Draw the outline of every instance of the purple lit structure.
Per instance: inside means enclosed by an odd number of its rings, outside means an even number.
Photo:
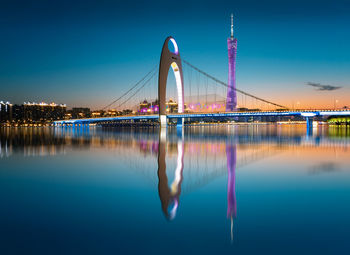
[[[236,62],[237,44],[237,40],[233,35],[233,14],[231,14],[231,37],[227,39],[228,51],[229,65],[228,86],[226,102],[226,111],[235,111],[237,107],[237,103],[236,84],[236,78],[235,74],[236,68]]]
[[[228,199],[227,216],[229,218],[235,218],[236,216],[237,210],[236,205],[235,184],[235,178],[236,158],[236,146],[234,145],[227,145],[226,147],[227,161],[228,176],[228,180],[227,201]]]
[[[236,145],[231,145],[227,144],[226,146],[227,164],[228,173],[227,196],[227,217],[230,218],[231,222],[231,241],[233,241],[233,220],[236,218],[237,214],[236,194],[235,193],[235,178],[236,162],[237,158],[236,153]]]

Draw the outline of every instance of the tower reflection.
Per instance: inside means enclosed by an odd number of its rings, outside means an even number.
[[[227,217],[230,218],[231,222],[231,243],[233,240],[233,221],[235,217],[236,219],[237,211],[236,197],[235,190],[235,175],[237,156],[236,145],[227,144],[226,146],[227,166],[228,174],[227,195]]]
[[[177,141],[178,156],[177,157],[177,166],[175,171],[175,175],[174,179],[169,188],[167,175],[166,170],[166,129],[161,129],[159,137],[158,158],[158,190],[161,203],[162,210],[165,216],[169,220],[173,220],[176,216],[177,211],[179,204],[179,199],[181,192],[181,185],[183,178],[183,168],[184,148],[183,135]]]
[[[177,145],[177,149],[178,153],[177,158],[177,162],[174,179],[169,186],[168,177],[166,169],[166,157],[167,143],[166,130],[162,128],[159,135],[158,152],[158,191],[163,213],[168,220],[172,220],[176,217],[181,191],[181,185],[183,180],[184,156],[184,142],[182,133],[178,134]],[[234,220],[237,214],[237,209],[235,187],[235,175],[237,160],[237,148],[236,144],[226,144],[227,172],[228,176],[227,191],[227,216],[231,222],[231,241],[233,241]]]

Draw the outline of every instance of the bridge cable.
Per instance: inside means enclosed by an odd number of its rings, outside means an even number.
[[[198,72],[206,76],[220,84],[228,88],[228,84],[227,84],[216,78],[198,68],[193,65],[187,61],[183,59],[182,60],[183,62],[188,65],[192,68],[196,70]],[[283,106],[264,99],[253,95],[249,93],[243,91],[239,89],[235,88],[236,91],[245,95],[256,99],[265,103],[274,105],[281,108],[288,109],[288,107]]]
[[[151,77],[147,79],[140,88],[139,88],[128,98],[116,107],[118,108],[125,104],[127,102],[136,95],[139,91],[145,87],[145,85],[147,85],[150,80],[155,76],[157,72],[155,72],[150,76]]]
[[[206,107],[208,103],[207,104],[208,100],[208,78],[207,76],[205,87],[206,85]]]
[[[133,86],[127,91],[118,98],[117,99],[113,101],[102,109],[103,110],[104,110],[114,104],[125,96],[138,86],[141,82],[145,80],[148,75],[149,77],[149,74],[153,72],[158,65],[155,65],[146,75]],[[153,75],[152,76],[153,78]]]

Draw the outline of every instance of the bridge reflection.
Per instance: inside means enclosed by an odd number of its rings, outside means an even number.
[[[67,128],[0,128],[0,157],[8,157],[17,153],[27,156],[47,156],[61,154],[65,154],[71,150],[82,149],[104,149],[106,148],[113,149],[125,147],[140,148],[139,152],[145,155],[157,155],[158,145],[158,128],[132,129],[128,128],[110,129],[66,127]],[[193,127],[185,130],[186,140],[184,146],[185,154],[196,153],[203,149],[201,144],[206,143],[206,150],[208,155],[217,154],[222,155],[225,150],[225,145],[227,141],[237,144],[238,146],[249,145],[276,145],[280,147],[298,147],[298,149],[307,147],[338,148],[338,147],[347,148],[350,146],[350,128],[326,128],[315,133],[311,137],[306,134],[303,128],[287,127],[281,127],[274,125],[261,126],[257,125],[250,126],[224,127]],[[176,153],[175,148],[171,148],[172,153]],[[234,134],[231,133],[234,128]]]
[[[159,134],[158,153],[158,191],[163,213],[168,220],[173,220],[176,216],[177,211],[179,207],[181,190],[181,185],[183,180],[184,158],[184,144],[183,129],[178,133],[177,146],[177,158],[175,176],[170,186],[169,186],[166,163],[166,129],[161,129]],[[230,219],[231,223],[230,229],[231,241],[233,241],[233,221],[237,214],[237,208],[235,188],[235,174],[237,159],[237,152],[235,144],[226,144],[227,171],[228,180],[227,187],[227,217]]]
[[[231,223],[231,238],[233,238],[233,222],[237,215],[237,205],[235,189],[236,170],[253,163],[281,153],[307,153],[308,157],[314,157],[319,163],[319,159],[332,153],[337,153],[337,164],[346,164],[342,158],[347,157],[350,146],[350,129],[325,129],[323,133],[316,133],[311,137],[307,137],[303,129],[285,127],[284,129],[276,125],[260,126],[227,126],[195,127],[182,129],[181,132],[173,132],[171,128],[159,132],[159,128],[130,129],[72,128],[34,128],[0,129],[0,157],[10,157],[14,155],[31,156],[52,156],[62,154],[69,154],[74,151],[85,150],[93,150],[97,153],[113,156],[114,161],[124,165],[139,175],[144,182],[150,181],[152,186],[158,186],[158,191],[162,212],[168,220],[173,220],[179,212],[180,206],[180,200],[188,194],[195,191],[221,177],[227,179],[227,216]],[[312,173],[324,171],[334,168],[335,162],[322,162],[311,169]],[[171,164],[165,164],[169,159]],[[170,177],[173,172],[175,177]]]
[[[179,203],[181,191],[181,186],[183,178],[184,158],[184,146],[183,137],[180,137],[177,143],[177,148],[178,154],[174,180],[169,187],[168,181],[168,177],[166,171],[166,135],[164,135],[165,129],[161,129],[159,137],[158,150],[158,190],[161,203],[162,210],[164,214],[167,219],[171,220],[175,218]]]

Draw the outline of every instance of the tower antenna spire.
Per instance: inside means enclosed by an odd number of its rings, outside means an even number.
[[[233,14],[231,14],[231,39],[233,39]]]

